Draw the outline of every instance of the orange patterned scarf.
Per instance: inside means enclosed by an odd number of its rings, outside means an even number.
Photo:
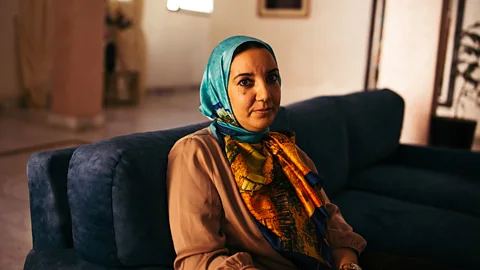
[[[246,205],[250,212],[263,229],[274,233],[266,236],[271,244],[276,242],[281,244],[276,248],[278,252],[297,254],[293,257],[306,257],[307,261],[313,258],[327,269],[333,266],[326,229],[326,213],[324,205],[324,199],[320,193],[321,189],[318,185],[318,178],[303,162],[298,154],[295,143],[295,138],[293,134],[289,137],[278,132],[268,132],[260,143],[254,144],[238,141],[229,136],[224,137],[226,152],[237,186]]]

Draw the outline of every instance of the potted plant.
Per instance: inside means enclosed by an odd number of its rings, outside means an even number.
[[[458,91],[457,96],[454,100],[453,112],[454,118],[434,116],[431,120],[431,127],[430,144],[434,146],[440,146],[470,149],[474,139],[476,126],[477,124],[476,120],[469,120],[460,115],[465,112],[467,102],[480,108],[480,21],[475,22],[460,33],[460,44],[458,52],[458,57],[455,61],[455,66],[456,78],[461,79],[461,85]]]

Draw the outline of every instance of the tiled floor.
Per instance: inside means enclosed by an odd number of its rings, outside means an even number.
[[[199,102],[197,92],[192,91],[173,94],[148,97],[140,107],[134,108],[110,109],[106,111],[106,126],[100,129],[76,133],[45,125],[47,114],[43,112],[38,112],[15,110],[0,111],[0,269],[13,270],[22,269],[25,257],[32,245],[27,181],[25,171],[26,164],[32,152],[44,151],[50,148],[63,148],[75,143],[90,142],[105,138],[131,133],[171,128],[207,120],[199,112],[197,108]],[[475,149],[480,150],[480,141],[477,141]]]

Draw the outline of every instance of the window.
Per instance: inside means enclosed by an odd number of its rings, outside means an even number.
[[[171,11],[174,11],[185,10],[203,13],[212,13],[214,8],[214,0],[167,0],[167,9]]]

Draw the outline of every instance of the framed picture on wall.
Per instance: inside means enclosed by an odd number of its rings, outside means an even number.
[[[309,13],[310,4],[310,0],[258,0],[258,15],[261,17],[308,17]]]

